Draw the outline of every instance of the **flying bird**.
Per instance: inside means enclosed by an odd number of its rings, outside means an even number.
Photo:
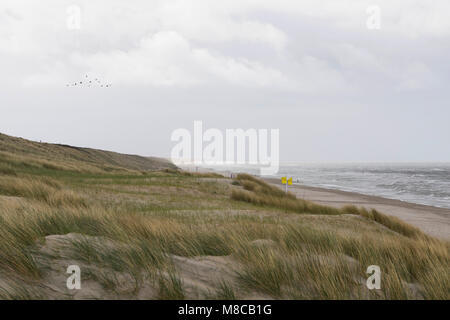
[[[98,87],[106,87],[108,88],[112,86],[112,84],[110,83],[102,83],[102,81],[98,78],[93,78],[89,79],[89,75],[85,73],[85,77],[87,80],[83,82],[84,81],[77,81],[71,84],[66,84],[67,87],[74,86],[78,86],[76,85],[82,86],[86,86],[91,87],[91,84],[97,83]],[[90,80],[93,79],[95,80]]]

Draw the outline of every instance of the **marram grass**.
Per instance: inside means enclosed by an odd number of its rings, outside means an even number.
[[[125,170],[104,171],[96,164],[88,164],[77,174],[68,163],[55,161],[44,163],[31,157],[3,154],[0,158],[0,299],[29,299],[64,298],[43,289],[49,280],[49,267],[60,261],[70,261],[82,265],[89,280],[98,283],[104,297],[131,298],[139,297],[161,299],[207,298],[234,299],[257,298],[290,299],[450,299],[449,268],[450,264],[449,243],[429,236],[400,220],[374,210],[351,207],[337,209],[315,204],[296,197],[249,175],[240,175],[233,181],[216,174],[194,174],[172,169],[159,171]],[[227,269],[228,279],[191,279],[181,263],[174,263],[174,257],[183,257],[192,263],[207,257],[219,258],[216,266]],[[382,271],[382,290],[369,291],[365,285],[368,265],[379,265]],[[68,238],[58,249],[46,254],[42,251],[56,234]]]

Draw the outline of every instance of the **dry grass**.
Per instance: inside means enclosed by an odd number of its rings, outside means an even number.
[[[165,169],[163,172],[180,175],[181,176],[191,177],[202,178],[213,178],[222,179],[225,177],[222,175],[217,173],[211,172],[192,172],[174,169]]]
[[[175,273],[171,272],[167,275],[160,276],[159,281],[159,291],[158,298],[162,300],[183,300],[185,297],[182,281]]]
[[[427,237],[422,231],[406,223],[395,217],[385,215],[373,209],[369,211],[364,208],[358,208],[354,206],[346,206],[340,209],[330,207],[316,204],[312,202],[301,199],[297,199],[293,194],[284,192],[280,189],[254,177],[246,174],[239,174],[236,179],[243,188],[253,192],[248,192],[241,190],[233,190],[231,196],[232,199],[251,203],[262,206],[266,206],[299,213],[318,214],[329,215],[350,214],[359,215],[383,225],[392,230],[408,237],[421,238]]]
[[[423,238],[427,237],[422,231],[417,228],[410,225],[395,217],[385,215],[373,209],[369,211],[363,208],[358,209],[351,206],[342,208],[344,213],[349,213],[358,212],[358,214],[370,220],[372,220],[385,226],[390,229],[408,237],[417,238]]]
[[[64,190],[58,182],[52,179],[46,178],[28,178],[6,177],[0,180],[0,195],[20,197],[41,201],[55,207],[69,206],[76,207],[86,207],[87,205],[86,200],[79,194],[71,190]]]
[[[107,151],[56,144],[40,143],[23,139],[0,134],[0,159],[7,162],[17,164],[23,167],[38,167],[50,170],[64,170],[105,172],[129,170],[154,170],[175,169],[176,167],[168,161],[163,159],[121,154]]]
[[[102,288],[99,298],[111,293],[116,297],[136,298],[149,288],[154,288],[154,295],[143,296],[158,299],[208,298],[230,299],[260,297],[291,299],[449,299],[450,283],[448,268],[450,264],[450,244],[427,236],[419,230],[399,220],[383,214],[354,207],[335,209],[305,201],[248,175],[239,175],[234,183],[215,174],[194,174],[171,170],[144,173],[126,168],[122,171],[76,173],[62,164],[56,168],[35,167],[18,164],[24,159],[11,157],[5,163],[0,156],[0,299],[66,298],[70,296],[44,290],[43,284],[64,285],[51,283],[53,275],[64,275],[64,270],[52,269],[52,265],[75,263],[83,265],[83,274]],[[172,256],[191,257],[211,256],[222,257],[231,264],[226,266],[232,276],[225,280],[203,283],[201,279],[186,278],[172,262]],[[382,269],[382,290],[370,291],[365,287],[366,267],[376,264]],[[67,240],[59,247],[48,252],[42,249],[49,246],[48,236],[60,235]],[[193,292],[208,292],[199,296]],[[129,285],[123,286],[124,278]]]

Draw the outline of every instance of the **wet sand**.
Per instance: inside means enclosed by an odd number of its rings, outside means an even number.
[[[289,186],[289,191],[293,193],[298,197],[321,204],[336,207],[342,207],[346,205],[353,205],[369,209],[373,208],[383,213],[394,216],[406,222],[419,228],[429,235],[443,239],[450,240],[450,209],[441,208],[430,206],[410,203],[402,201],[367,195],[351,192],[299,185]],[[265,178],[264,180],[280,187],[284,188],[279,179],[269,178]]]

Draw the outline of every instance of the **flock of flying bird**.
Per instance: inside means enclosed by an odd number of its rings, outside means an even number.
[[[113,85],[110,83],[103,83],[97,78],[91,78],[87,75],[85,75],[85,77],[83,81],[73,82],[75,83],[70,83],[66,84],[66,87],[68,87],[83,86],[88,87],[94,86],[99,87],[110,87]]]

